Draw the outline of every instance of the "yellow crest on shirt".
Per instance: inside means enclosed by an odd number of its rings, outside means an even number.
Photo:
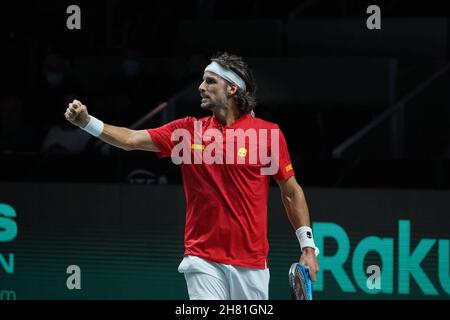
[[[192,144],[191,147],[191,149],[196,150],[203,150],[207,147],[205,145],[201,144]]]
[[[247,149],[242,147],[240,149],[239,147],[238,154],[240,157],[245,157],[247,153]]]
[[[292,170],[293,170],[293,168],[292,164],[290,164],[285,167],[285,171],[288,172]]]

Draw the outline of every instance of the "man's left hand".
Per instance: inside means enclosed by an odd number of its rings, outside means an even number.
[[[313,283],[316,281],[316,273],[320,270],[319,267],[317,258],[315,254],[315,249],[313,248],[308,247],[303,249],[302,254],[300,259],[300,263],[308,267],[310,276]]]

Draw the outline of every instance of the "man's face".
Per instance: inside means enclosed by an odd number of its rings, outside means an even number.
[[[227,105],[227,84],[225,80],[213,73],[209,72],[205,72],[203,77],[203,81],[199,87],[200,94],[202,98],[201,103],[201,108],[209,110],[212,110],[218,107]]]

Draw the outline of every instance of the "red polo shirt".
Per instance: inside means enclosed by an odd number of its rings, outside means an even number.
[[[186,201],[185,255],[195,255],[215,262],[237,266],[262,269],[267,265],[268,250],[267,229],[267,206],[270,177],[272,176],[277,180],[286,180],[294,175],[285,139],[278,125],[245,114],[230,125],[224,127],[211,116],[200,119],[189,117],[179,119],[155,129],[148,129],[151,138],[160,151],[157,155],[163,157],[172,155],[172,151],[185,162],[181,164]],[[263,175],[261,169],[273,167]],[[248,135],[241,138],[242,132]],[[272,154],[272,158],[264,157]]]

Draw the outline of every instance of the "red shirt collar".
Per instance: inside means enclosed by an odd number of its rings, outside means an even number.
[[[227,128],[231,128],[236,127],[242,123],[244,121],[252,117],[250,114],[246,113],[244,114],[229,125],[224,126],[217,121],[214,116],[215,115],[210,116],[212,117],[212,123],[217,127],[226,129]]]

